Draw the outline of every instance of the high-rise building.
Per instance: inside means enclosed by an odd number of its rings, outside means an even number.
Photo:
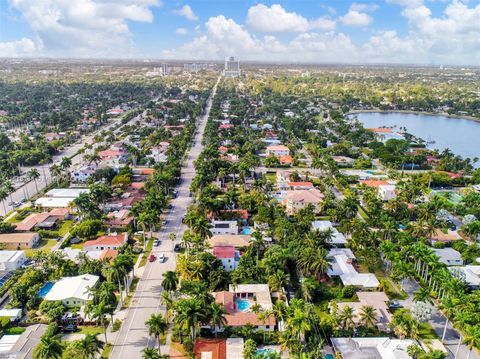
[[[240,64],[238,60],[237,59],[236,61],[234,57],[230,57],[225,60],[224,75],[225,77],[236,78],[234,77],[239,77],[241,75]]]

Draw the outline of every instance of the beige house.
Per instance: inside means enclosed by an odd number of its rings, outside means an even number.
[[[307,190],[300,190],[288,191],[283,200],[282,203],[285,206],[287,214],[292,215],[296,213],[309,205],[313,206],[316,212],[319,212],[321,204],[323,201],[324,196],[317,188],[312,188]]]
[[[2,246],[2,249],[15,250],[26,249],[30,249],[36,246],[40,239],[39,234],[34,232],[25,232],[23,233],[16,233],[0,234],[0,246]]]

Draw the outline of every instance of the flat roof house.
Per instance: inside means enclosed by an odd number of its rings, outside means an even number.
[[[211,229],[212,234],[230,234],[234,235],[239,233],[239,231],[238,224],[236,220],[213,220]]]
[[[242,247],[246,247],[250,246],[251,235],[237,235],[225,234],[223,235],[214,235],[207,240],[210,246],[210,247],[231,246],[237,248]]]
[[[39,234],[35,232],[26,232],[22,233],[16,233],[0,234],[0,242],[4,249],[13,250],[26,249],[30,249],[36,246],[40,239]]]
[[[340,353],[342,358],[355,359],[371,358],[374,359],[411,359],[411,356],[407,352],[408,347],[416,342],[410,339],[406,339],[402,340],[398,339],[392,339],[385,337],[374,337],[370,338],[357,337],[353,338],[330,338],[335,351]]]
[[[45,296],[44,300],[51,301],[61,301],[66,307],[83,306],[93,297],[89,290],[95,287],[99,279],[98,275],[84,274],[76,277],[65,277],[56,282],[51,289]]]
[[[4,250],[0,250],[0,271],[13,271],[21,267],[26,260],[26,256],[24,251],[16,250],[18,251]]]
[[[266,155],[269,156],[276,156],[274,157],[286,156],[290,155],[290,151],[288,147],[283,145],[272,145],[266,147]]]

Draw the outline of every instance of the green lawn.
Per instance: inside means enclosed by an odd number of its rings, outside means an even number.
[[[276,172],[267,172],[266,174],[266,178],[271,182],[274,184],[276,184],[277,180],[276,182]]]
[[[78,334],[92,334],[94,335],[103,334],[103,327],[97,326],[80,326],[78,327],[79,331],[75,333]]]
[[[147,243],[146,251],[143,253],[142,258],[139,264],[139,267],[145,266],[147,261],[147,259],[153,247],[154,238],[150,238]]]
[[[58,230],[60,236],[62,237],[68,233],[73,226],[74,225],[74,221],[70,220],[66,220],[62,222]]]
[[[56,240],[52,239],[41,239],[39,245],[36,247],[32,249],[27,249],[26,248],[25,253],[27,257],[31,257],[35,252],[44,250],[49,251],[57,242]]]
[[[438,336],[430,325],[429,323],[420,323],[419,326],[419,334],[420,338],[425,339],[438,339]]]
[[[101,354],[101,355],[100,359],[108,359],[110,355],[112,349],[112,345],[111,344],[107,343],[104,348]]]

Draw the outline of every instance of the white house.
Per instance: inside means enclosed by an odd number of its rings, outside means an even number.
[[[342,355],[342,358],[364,358],[387,359],[407,359],[412,358],[407,353],[408,347],[416,343],[416,342],[410,339],[393,339],[386,337],[372,337],[366,338],[362,337],[348,338],[331,338],[331,340],[334,350]]]
[[[327,271],[327,275],[331,277],[334,276],[339,276],[342,282],[345,286],[349,285],[366,288],[376,288],[379,286],[379,282],[375,275],[371,273],[358,273],[354,266],[352,264],[353,260],[349,258],[344,254],[340,254],[332,257],[331,266]]]
[[[283,145],[273,145],[271,146],[267,146],[266,151],[266,155],[269,156],[273,156],[277,157],[284,156],[288,156],[290,153],[290,151],[288,147]]]
[[[456,267],[449,267],[448,270],[454,275],[457,273],[461,275],[465,280],[468,285],[473,289],[479,289],[480,287],[480,265],[466,265],[468,266]]]
[[[333,225],[331,221],[323,220],[319,221],[314,221],[310,224],[312,224],[312,229],[317,230],[324,232],[330,230],[332,234],[331,240],[331,244],[335,245],[336,246],[345,246],[347,242],[347,240],[345,236],[336,229]]]
[[[89,166],[86,166],[72,172],[71,174],[71,178],[73,182],[80,183],[86,183],[91,176],[95,173],[95,169],[94,168]]]
[[[396,186],[391,184],[386,184],[388,185],[382,185],[378,186],[378,194],[381,200],[383,201],[387,201],[396,198]]]
[[[18,250],[14,251],[8,250],[0,250],[0,271],[13,271],[21,267],[26,260],[26,256],[24,251]]]
[[[65,306],[69,307],[84,306],[92,297],[90,289],[95,287],[99,279],[96,275],[85,274],[74,277],[65,277],[56,282],[51,289],[45,296],[44,300],[51,301],[61,301]]]
[[[227,271],[231,271],[237,269],[240,258],[240,252],[232,246],[215,246],[212,251],[213,255],[222,262],[223,268]]]
[[[212,222],[212,226],[210,230],[213,234],[230,234],[234,235],[239,233],[238,225],[237,221],[227,220],[224,221],[220,220],[213,220]]]
[[[448,266],[459,266],[463,265],[463,260],[460,253],[457,251],[451,248],[441,248],[439,249],[433,249],[433,250],[438,257],[440,262],[445,264]]]

